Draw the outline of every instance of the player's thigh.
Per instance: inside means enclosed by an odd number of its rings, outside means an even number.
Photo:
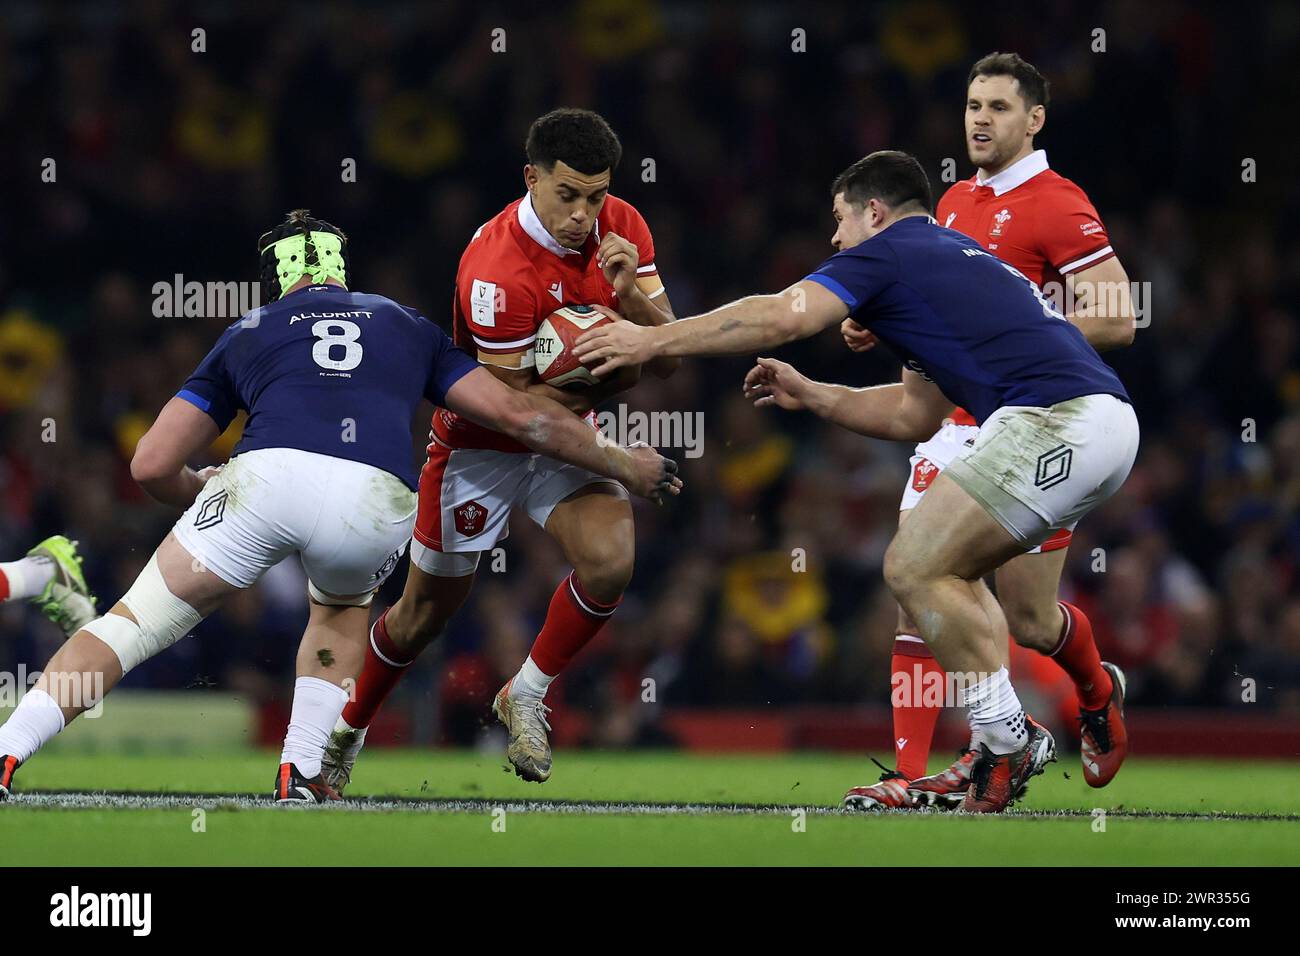
[[[173,534],[169,533],[156,550],[154,556],[160,576],[168,591],[178,599],[189,605],[199,614],[206,617],[228,596],[239,589],[209,570],[193,555],[184,548]]]
[[[529,513],[560,545],[568,562],[576,568],[606,569],[612,576],[630,576],[635,547],[634,521],[627,493],[619,484],[609,481],[596,480],[568,490],[565,484],[550,483],[530,503]]]
[[[899,521],[900,527],[918,504],[922,501],[931,485],[948,465],[974,443],[978,436],[978,428],[972,425],[960,425],[948,421],[929,439],[916,445],[909,462],[909,476],[900,500]],[[917,635],[920,631],[900,604],[897,628],[898,634]]]
[[[976,580],[1024,550],[1024,546],[945,472],[936,479],[920,502],[901,525],[886,554],[886,577],[894,587],[911,585],[920,580],[954,576],[967,580]]]
[[[1033,552],[1013,557],[995,571],[997,597],[1007,618],[1010,631],[1018,643],[1038,650],[1050,650],[1055,644],[1060,632],[1061,616],[1057,603],[1060,583],[1068,551],[1065,547]]]
[[[312,600],[325,605],[367,604],[376,589],[388,578],[405,552],[416,517],[416,492],[391,473],[364,463],[318,456],[326,460],[317,467],[322,495],[318,519],[300,550]]]
[[[316,518],[317,504],[311,465],[299,456],[307,454],[285,449],[261,449],[238,455],[206,483],[192,504],[173,525],[171,536],[189,560],[177,557],[167,563],[176,576],[167,576],[169,586],[176,585],[201,600],[210,573],[234,588],[249,588],[265,571],[297,550]]]

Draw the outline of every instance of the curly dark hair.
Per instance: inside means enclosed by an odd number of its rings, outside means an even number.
[[[618,137],[605,119],[593,111],[575,108],[560,108],[545,114],[534,121],[527,134],[525,149],[529,162],[548,171],[552,170],[557,161],[561,161],[580,173],[592,175],[616,168],[621,158],[622,148]]]

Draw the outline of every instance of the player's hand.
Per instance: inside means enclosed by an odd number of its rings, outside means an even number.
[[[841,325],[841,332],[846,345],[854,352],[865,352],[874,347],[878,341],[874,334],[861,326],[851,318],[846,318]]]
[[[589,330],[577,338],[574,347],[574,355],[590,368],[595,375],[603,377],[620,368],[633,365],[640,365],[656,357],[652,335],[654,328],[641,326],[627,320],[619,319],[613,323]]]
[[[201,482],[205,483],[211,478],[217,475],[225,465],[222,465],[208,466],[201,469],[196,472],[196,476]]]
[[[602,238],[596,254],[596,261],[604,276],[621,300],[633,295],[636,288],[636,276],[639,263],[639,255],[637,246],[615,233],[608,233]]]
[[[631,474],[625,483],[631,492],[661,504],[665,495],[678,495],[684,484],[677,475],[678,466],[676,462],[659,454],[656,449],[638,442],[627,449],[631,461]]]
[[[756,407],[775,406],[789,410],[801,410],[807,408],[807,396],[814,384],[789,364],[770,358],[759,358],[755,367],[747,373],[744,383],[744,395],[753,401]]]

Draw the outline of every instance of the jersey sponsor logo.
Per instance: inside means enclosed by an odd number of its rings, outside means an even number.
[[[464,537],[473,537],[484,531],[489,511],[481,503],[471,500],[453,510],[454,523],[458,533]]]
[[[470,319],[475,323],[484,327],[495,327],[495,302],[497,289],[496,284],[482,280],[473,279],[470,299],[471,309]]]
[[[1072,464],[1072,449],[1064,445],[1058,446],[1040,455],[1037,461],[1036,474],[1034,483],[1036,487],[1046,490],[1068,479]]]
[[[1103,226],[1098,222],[1094,220],[1080,224],[1081,233],[1085,236],[1090,236],[1103,231]]]
[[[940,472],[940,468],[927,459],[922,458],[915,465],[912,480],[912,487],[915,492],[925,492]]]
[[[204,530],[221,522],[224,517],[224,512],[228,498],[228,492],[223,489],[204,501],[196,516],[194,525],[197,530]]]
[[[1004,208],[993,216],[994,225],[989,234],[992,237],[1001,236],[1004,228],[1013,216],[1007,208]]]
[[[953,212],[947,216],[944,224],[946,228],[951,228],[952,224],[957,217],[957,213]]]
[[[549,286],[548,290],[553,297],[560,303],[563,304],[564,300],[563,296],[562,283],[557,281]]]

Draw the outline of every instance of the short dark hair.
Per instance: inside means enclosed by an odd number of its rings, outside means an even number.
[[[908,153],[895,150],[880,150],[872,153],[857,161],[837,176],[831,186],[832,198],[843,192],[845,202],[855,206],[865,205],[872,198],[878,199],[893,209],[900,209],[911,204],[921,207],[929,214],[933,209],[932,194],[928,177],[917,159]]]
[[[1048,80],[1032,65],[1015,53],[993,52],[982,58],[974,64],[968,78],[967,89],[977,76],[1010,76],[1018,82],[1019,93],[1029,108],[1041,105],[1047,108],[1050,97],[1050,85]]]
[[[526,154],[530,163],[550,171],[557,161],[562,161],[580,173],[591,175],[616,168],[621,158],[622,148],[619,139],[605,119],[593,111],[575,108],[559,108],[540,117],[530,126],[525,143]]]

